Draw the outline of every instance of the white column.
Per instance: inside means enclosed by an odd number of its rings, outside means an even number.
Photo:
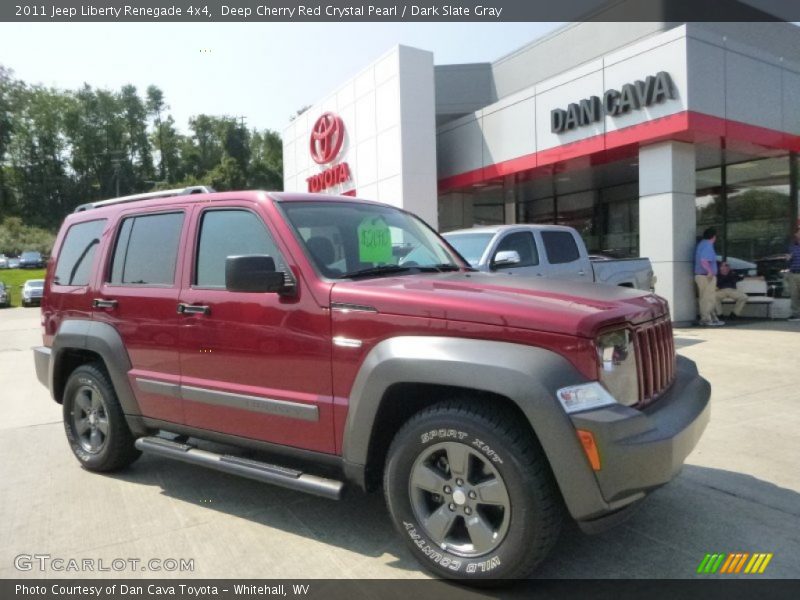
[[[696,319],[696,303],[693,276],[693,257],[696,234],[695,190],[695,148],[691,143],[668,141],[639,148],[639,227],[640,255],[651,259],[657,280],[655,292],[668,300],[673,321],[684,325]]]

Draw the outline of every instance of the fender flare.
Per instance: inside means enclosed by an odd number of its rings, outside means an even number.
[[[425,383],[460,387],[494,393],[508,398],[522,410],[543,448],[570,513],[576,518],[597,512],[599,507],[607,507],[570,419],[555,396],[556,389],[588,381],[566,359],[554,352],[541,348],[511,343],[448,337],[404,336],[387,339],[376,345],[366,357],[353,384],[344,431],[342,453],[348,475],[363,472],[367,463],[372,431],[383,397],[390,386],[399,383]]]
[[[114,327],[106,323],[80,319],[67,319],[62,322],[53,340],[49,372],[49,386],[56,401],[60,401],[55,395],[55,381],[60,362],[70,350],[88,350],[100,356],[103,360],[124,412],[126,416],[141,417],[141,411],[127,376],[132,367],[129,356],[119,333]]]

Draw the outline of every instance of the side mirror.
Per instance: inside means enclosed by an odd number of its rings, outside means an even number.
[[[285,287],[284,273],[276,270],[274,259],[266,255],[245,255],[241,256],[230,256],[226,258],[225,278],[226,290],[236,292],[263,293],[277,293],[283,291]]]
[[[497,252],[492,263],[493,268],[499,269],[511,267],[517,265],[521,262],[521,258],[518,252],[514,250],[506,250]]]

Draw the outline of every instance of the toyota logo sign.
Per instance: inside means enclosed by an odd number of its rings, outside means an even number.
[[[343,144],[344,138],[344,126],[340,117],[330,112],[326,112],[320,116],[313,126],[310,139],[310,153],[313,160],[318,164],[323,164],[330,163],[339,153]]]

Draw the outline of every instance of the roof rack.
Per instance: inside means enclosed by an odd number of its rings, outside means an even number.
[[[216,191],[212,188],[207,186],[188,186],[188,187],[131,195],[82,204],[76,207],[74,212],[79,212],[111,205],[136,201],[166,197],[204,193],[212,193]]]

